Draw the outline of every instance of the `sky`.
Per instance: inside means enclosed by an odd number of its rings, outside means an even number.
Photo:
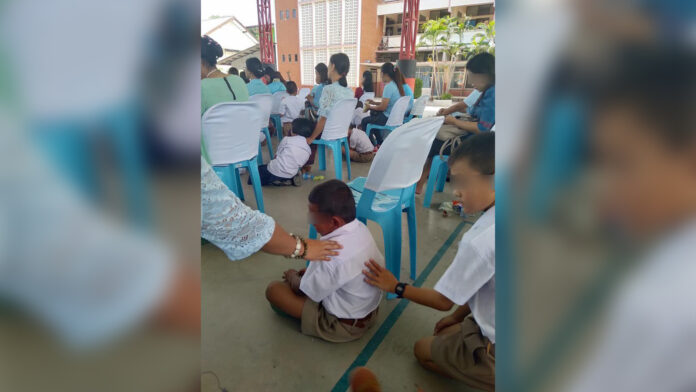
[[[257,8],[256,0],[201,0],[201,18],[206,19],[213,15],[224,16],[235,16],[240,22],[246,26],[258,25]],[[274,1],[271,1],[272,20],[275,24],[275,14]]]

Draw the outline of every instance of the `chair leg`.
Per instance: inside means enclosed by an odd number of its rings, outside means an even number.
[[[345,148],[345,152],[347,169],[348,180],[351,180],[351,172],[350,153],[348,139],[346,138],[342,140]]]
[[[259,166],[263,164],[263,159],[261,145],[259,142],[259,145],[257,159],[257,165]]]
[[[447,175],[448,167],[446,163],[441,161],[439,167],[437,185],[437,191],[439,192],[443,192],[446,179]]]
[[[225,169],[227,170],[227,175],[231,182],[231,186],[230,188],[243,202],[245,199],[245,197],[238,169],[231,167],[233,166],[229,166]]]
[[[340,150],[341,142],[332,141],[330,146],[332,150],[332,157],[334,161],[335,178],[342,181],[342,155]]]
[[[373,124],[368,124],[366,131],[366,133],[369,139],[372,140],[371,135],[372,130],[373,128]]]
[[[267,146],[269,151],[269,156],[271,160],[274,159],[273,149],[272,145],[272,141],[270,136],[270,132],[268,128],[268,127],[263,128],[263,130],[266,137]]]
[[[318,234],[314,225],[310,224],[309,235],[308,233],[308,238],[313,239],[314,239],[318,238]]]
[[[318,144],[317,147],[317,153],[319,164],[319,169],[322,170],[326,170],[326,158],[325,145],[323,144]]]
[[[271,118],[273,121],[276,129],[277,136],[279,143],[282,139],[283,135],[281,119],[279,115],[272,115]]]
[[[439,167],[441,162],[438,156],[434,156],[431,165],[425,193],[424,198],[423,207],[430,208],[431,200],[437,180],[438,175],[439,171]]]
[[[401,211],[396,210],[394,216],[387,220],[382,227],[384,239],[384,244],[386,263],[386,267],[394,276],[398,281],[400,277],[401,243]],[[391,294],[386,297],[389,299],[395,298],[395,295]]]
[[[414,207],[409,207],[406,211],[407,215],[409,238],[409,248],[410,270],[410,278],[415,281],[416,278],[416,262],[417,240],[417,229],[415,209]],[[415,205],[415,202],[412,204]]]
[[[262,190],[259,172],[258,171],[258,167],[255,163],[253,159],[249,161],[249,170],[252,184],[254,189],[255,197],[257,205],[257,209],[261,212],[265,212],[263,200]]]
[[[239,168],[235,168],[234,171],[234,178],[236,179],[238,192],[239,195],[242,195],[242,201],[243,199],[243,195],[244,195],[241,177],[239,173]]]

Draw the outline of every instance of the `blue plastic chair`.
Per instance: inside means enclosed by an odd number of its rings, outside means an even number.
[[[269,123],[273,105],[273,96],[270,94],[256,94],[249,97],[249,101],[257,104],[261,111],[261,119],[259,123],[259,130],[265,135],[271,161],[274,157],[272,143],[268,126]],[[263,164],[262,155],[260,152],[261,146],[259,141],[259,152],[257,160],[259,166]]]
[[[258,211],[265,212],[262,192],[261,187],[261,182],[256,159],[253,158],[248,160],[235,163],[224,166],[214,166],[213,169],[223,183],[243,201],[245,200],[241,178],[239,174],[239,169],[244,167],[248,168],[255,195]]]
[[[257,127],[263,115],[255,102],[225,102],[213,106],[205,112],[202,118],[202,134],[211,165],[224,184],[242,200],[245,200],[241,179],[239,173],[239,168],[248,168],[255,195],[258,210],[265,212],[260,178],[257,161],[258,135]]]
[[[264,127],[266,128],[262,128],[261,132],[265,135],[267,147],[268,147],[269,154],[270,160],[274,159],[273,149],[272,145],[272,141],[268,127]],[[260,141],[259,143],[257,159],[257,162],[259,166],[263,164],[262,153],[262,145]]]
[[[443,156],[441,160],[440,154],[433,157],[424,198],[423,206],[427,208],[431,206],[431,200],[435,187],[438,192],[443,192],[448,168],[447,165],[448,156]]]
[[[352,191],[356,202],[356,217],[365,224],[368,219],[377,222],[381,227],[383,232],[386,267],[398,280],[400,276],[402,235],[402,213],[406,214],[408,227],[410,276],[412,280],[416,278],[417,232],[415,193],[415,187],[433,140],[445,118],[439,117],[416,119],[398,128],[387,138],[374,159],[367,178],[359,177],[348,184]],[[403,159],[398,165],[388,164],[395,159]],[[310,226],[310,238],[317,233]],[[394,294],[387,297],[394,298]]]
[[[414,118],[422,118],[424,113],[425,108],[428,100],[430,99],[430,95],[422,95],[417,99],[416,99],[414,103],[410,112],[406,118],[404,122],[408,122]]]
[[[403,124],[404,124],[405,116],[410,100],[410,96],[403,96],[398,99],[392,108],[392,109],[385,125],[369,124],[367,126],[366,133],[368,137],[372,140],[371,136],[372,130],[387,130],[390,132]]]
[[[348,130],[357,101],[355,98],[341,100],[335,103],[327,118],[321,138],[313,141],[318,147],[317,155],[318,155],[319,170],[326,170],[326,147],[330,148],[333,154],[335,175],[337,179],[342,180],[342,160],[341,147],[345,147],[345,153],[348,179],[350,180],[352,176],[351,171],[349,143],[347,137]]]
[[[283,136],[282,124],[281,119],[281,115],[279,114],[271,114],[271,120],[273,123],[276,130],[277,138],[279,142],[282,140]]]

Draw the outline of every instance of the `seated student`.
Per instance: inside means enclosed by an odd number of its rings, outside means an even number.
[[[281,74],[268,66],[266,69],[266,74],[269,81],[267,85],[269,89],[271,94],[282,91],[286,91],[286,86]]]
[[[258,94],[270,94],[270,91],[268,87],[263,81],[265,73],[263,65],[259,59],[255,57],[251,57],[245,61],[246,71],[246,76],[250,79],[247,84],[248,94],[250,96]]]
[[[435,334],[421,339],[415,344],[414,351],[416,357],[423,367],[443,375],[461,380],[475,389],[495,390],[495,192],[494,188],[495,152],[495,132],[486,132],[469,137],[451,154],[448,163],[450,167],[455,197],[461,201],[464,212],[469,213],[483,212],[484,213],[462,237],[455,258],[433,289],[413,286],[398,282],[394,276],[377,262],[370,261],[364,264],[369,268],[364,272],[367,282],[388,292],[394,292],[398,296],[432,308],[444,311],[450,310],[455,303],[460,306],[451,314],[441,319],[435,326]]]
[[[352,192],[346,184],[338,180],[330,180],[315,187],[308,196],[310,219],[323,240],[331,239],[344,246],[337,256],[332,257],[330,261],[318,262],[311,262],[306,270],[297,271],[292,269],[284,272],[284,281],[274,281],[269,284],[266,291],[266,296],[273,308],[297,319],[301,319],[301,332],[307,335],[315,336],[330,342],[346,342],[358,339],[376,322],[378,309],[381,299],[381,291],[365,282],[362,274],[363,262],[368,259],[373,259],[377,265],[384,266],[384,261],[367,227],[356,218],[356,207]]]
[[[304,105],[304,98],[298,96],[298,89],[296,83],[292,81],[288,81],[286,84],[287,91],[289,95],[283,98],[281,102],[279,111],[281,114],[281,121],[283,128],[283,133],[285,136],[289,135],[292,128],[292,121],[300,117],[300,113]]]
[[[329,71],[325,63],[320,63],[315,66],[315,82],[317,83],[312,89],[309,95],[306,96],[307,101],[305,111],[305,117],[315,121],[319,118],[317,113],[319,109],[321,100],[321,96],[324,87],[331,84],[332,82],[328,75]]]
[[[350,128],[348,132],[349,147],[350,149],[349,155],[351,160],[357,162],[371,162],[375,155],[374,147],[365,132],[356,128]]]
[[[301,177],[298,172],[305,164],[309,158],[311,151],[305,139],[310,136],[314,128],[314,124],[310,120],[299,118],[292,121],[292,129],[289,136],[282,139],[278,146],[275,158],[266,165],[262,165],[258,167],[260,177],[262,185],[289,185],[300,186],[301,182]],[[250,176],[247,183],[251,184]]]
[[[382,76],[382,80],[385,85],[379,105],[372,99],[366,100],[363,111],[365,112],[370,111],[370,116],[363,119],[360,126],[362,130],[367,131],[368,124],[385,125],[394,105],[399,98],[405,96],[410,96],[410,105],[412,105],[413,98],[413,94],[404,79],[399,69],[392,64],[388,62],[383,64],[381,68]],[[381,130],[377,130],[372,133],[374,140],[373,144],[377,145],[381,145],[388,132]]]

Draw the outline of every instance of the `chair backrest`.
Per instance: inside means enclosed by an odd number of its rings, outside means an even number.
[[[202,118],[201,130],[204,143],[212,165],[225,165],[251,159],[258,155],[259,131],[258,126],[262,117],[261,111],[257,104],[252,102],[225,102],[214,105],[205,112]]]
[[[309,95],[311,91],[310,89],[305,87],[306,88],[301,88],[298,93],[298,96],[302,98],[303,99],[305,99],[307,95]]]
[[[355,107],[357,103],[357,99],[353,98],[343,99],[335,103],[327,118],[321,138],[324,140],[332,140],[347,137],[348,129],[352,120]]]
[[[411,115],[416,116],[422,116],[424,112],[427,103],[431,96],[427,95],[422,95],[417,99],[416,99],[411,110]]]
[[[278,92],[272,94],[272,103],[271,114],[280,114],[280,108],[281,102],[283,98],[289,96],[289,94],[285,91],[278,91]]]
[[[421,118],[416,118],[392,131],[384,141],[374,158],[367,177],[365,188],[378,192],[407,187],[416,183],[420,177],[429,151],[437,133],[444,121],[444,116]]]
[[[388,119],[385,125],[390,126],[398,126],[402,124],[407,110],[410,102],[410,96],[406,95],[398,99],[392,108]]]
[[[262,117],[259,123],[259,130],[268,126],[273,104],[273,96],[270,94],[256,94],[249,97],[249,100],[256,103],[260,109]]]
[[[372,99],[375,97],[375,93],[373,92],[364,92],[362,96],[360,97],[359,101],[364,103],[367,99]]]

